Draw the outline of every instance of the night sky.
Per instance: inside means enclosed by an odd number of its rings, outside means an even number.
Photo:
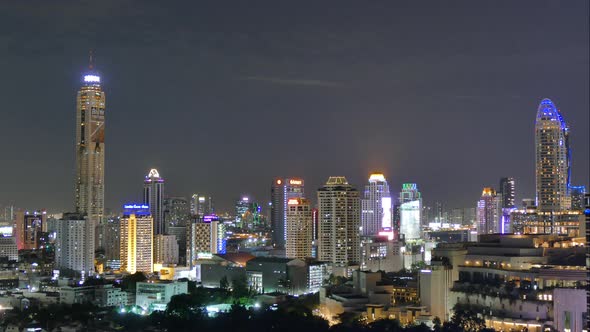
[[[534,121],[538,104],[544,96],[553,99],[572,129],[573,184],[589,184],[589,1],[469,1],[344,2],[340,1],[267,2],[247,1],[222,2],[116,1],[2,1],[0,8],[1,183],[0,206],[12,203],[23,208],[46,208],[51,212],[73,210],[75,96],[88,61],[88,49],[94,49],[106,96],[106,206],[117,211],[123,202],[140,200],[144,176],[155,166],[166,180],[167,195],[186,196],[194,192],[210,192],[219,210],[229,210],[238,197],[246,193],[261,201],[269,201],[271,179],[275,176],[303,176],[308,197],[315,199],[316,191],[330,175],[343,175],[360,190],[373,170],[383,171],[396,193],[404,182],[417,182],[426,202],[441,201],[448,207],[474,207],[483,186],[497,186],[501,176],[514,176],[517,182],[517,199],[534,196]]]

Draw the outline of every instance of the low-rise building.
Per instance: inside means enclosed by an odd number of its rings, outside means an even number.
[[[59,288],[59,295],[60,303],[69,305],[76,304],[89,303],[93,303],[95,298],[95,286],[81,286],[79,287],[65,286]]]
[[[95,290],[95,304],[100,307],[117,307],[124,306],[128,304],[128,294],[124,291],[119,288],[113,287],[113,285],[103,285],[101,286],[97,286]]]
[[[296,259],[273,257],[257,257],[246,262],[246,272],[249,286],[253,289],[260,293],[266,293],[281,292],[293,295],[297,295],[306,293],[308,289],[308,276],[306,263],[300,259]]]
[[[135,304],[148,312],[155,311],[163,311],[174,295],[184,294],[188,293],[188,282],[170,281],[148,281],[146,282],[138,282],[136,285],[136,297]]]

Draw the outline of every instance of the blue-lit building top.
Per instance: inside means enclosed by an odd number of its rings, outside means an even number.
[[[149,216],[150,214],[150,209],[149,205],[145,204],[135,203],[130,203],[123,205],[123,214],[126,216],[133,214],[137,216]]]

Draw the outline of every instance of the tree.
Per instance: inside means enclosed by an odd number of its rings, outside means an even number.
[[[250,288],[249,290],[247,279],[245,275],[241,275],[232,279],[232,295],[234,299],[238,300],[242,298],[245,298],[250,296]]]
[[[145,274],[141,272],[136,272],[136,273],[123,277],[121,284],[123,289],[126,290],[130,291],[135,292],[136,288],[136,283],[138,282],[142,282],[147,280],[147,278]]]
[[[437,316],[433,318],[432,324],[433,322],[434,331],[439,332],[440,332],[442,328],[442,324],[441,319]]]
[[[224,290],[228,290],[229,288],[229,282],[227,276],[224,275],[221,279],[220,282],[220,288]]]
[[[485,322],[482,318],[478,317],[476,313],[470,310],[458,309],[460,310],[456,310],[451,318],[451,322],[452,324],[461,328],[466,332],[478,332],[486,328]]]

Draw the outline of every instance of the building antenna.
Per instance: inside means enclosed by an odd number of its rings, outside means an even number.
[[[94,69],[94,50],[90,49],[89,52],[89,68],[90,70]]]

